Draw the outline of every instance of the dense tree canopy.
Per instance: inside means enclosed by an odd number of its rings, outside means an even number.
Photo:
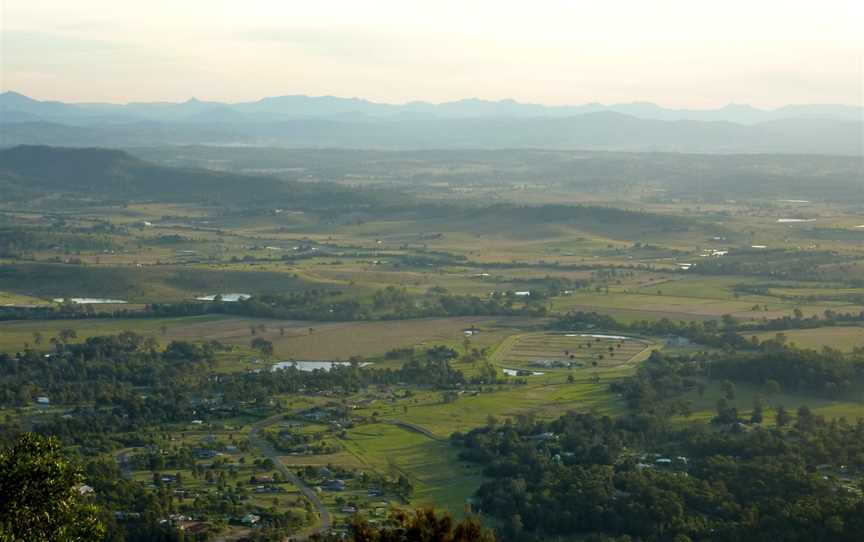
[[[25,433],[13,444],[0,452],[0,531],[0,540],[38,542],[50,540],[79,541],[83,542],[99,540],[104,532],[104,526],[99,521],[96,507],[88,502],[79,490],[84,480],[83,469],[64,457],[58,440],[44,437],[31,433]]]

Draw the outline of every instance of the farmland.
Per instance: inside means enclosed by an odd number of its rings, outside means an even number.
[[[521,335],[509,342],[508,347],[496,353],[500,363],[522,369],[553,369],[579,367],[615,367],[632,362],[653,344],[649,341],[616,335],[581,333],[566,333],[548,334]]]
[[[295,180],[268,178],[266,198],[242,203],[134,198],[122,203],[88,194],[59,209],[50,193],[25,206],[0,205],[0,353],[3,357],[0,414],[11,434],[28,427],[60,436],[67,447],[84,457],[117,463],[125,478],[153,497],[176,491],[185,516],[203,517],[224,536],[241,536],[252,528],[240,520],[248,514],[285,521],[293,532],[312,532],[330,523],[340,529],[358,513],[380,523],[390,507],[433,505],[461,517],[487,479],[479,463],[465,459],[455,441],[473,431],[515,431],[539,450],[538,429],[574,412],[613,419],[656,420],[658,427],[699,428],[712,434],[753,433],[777,426],[779,407],[850,422],[864,416],[859,372],[864,294],[859,210],[854,204],[778,202],[779,194],[749,198],[684,198],[650,183],[591,189],[562,181],[537,182],[490,175],[494,166],[460,163],[430,165],[415,157],[391,163],[393,177],[354,174],[376,166],[358,162],[332,180],[286,184],[307,199],[284,198],[278,187]],[[403,181],[413,175],[435,177],[444,189]],[[166,149],[139,152],[183,162]],[[776,222],[806,214],[806,222]],[[501,520],[483,515],[483,522],[498,526]],[[542,159],[527,169],[548,167]]]

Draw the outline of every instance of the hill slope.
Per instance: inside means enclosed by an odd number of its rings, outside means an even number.
[[[134,157],[123,151],[98,148],[65,148],[24,145],[0,151],[0,182],[8,186],[30,191],[80,194],[98,198],[140,199],[162,201],[191,201],[229,205],[234,203],[274,205],[312,205],[325,207],[337,204],[363,203],[370,200],[371,195],[325,183],[311,184],[280,180],[272,178],[188,168],[179,168],[160,166]]]

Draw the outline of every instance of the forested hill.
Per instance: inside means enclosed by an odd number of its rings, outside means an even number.
[[[205,202],[213,204],[255,204],[298,205],[322,207],[346,204],[363,204],[384,196],[370,191],[357,191],[327,183],[305,183],[275,179],[271,177],[246,175],[191,168],[180,168],[161,166],[137,158],[123,151],[99,148],[72,148],[23,145],[0,151],[0,187],[6,187],[11,191],[27,190],[31,192],[76,194],[96,198],[189,202]]]

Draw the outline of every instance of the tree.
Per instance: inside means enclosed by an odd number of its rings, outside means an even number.
[[[69,328],[65,328],[58,331],[58,337],[63,343],[69,342],[69,340],[77,338],[77,332],[73,329]]]
[[[755,396],[753,402],[753,408],[750,419],[751,423],[757,424],[762,423],[763,419],[763,406],[761,397]]]
[[[785,408],[782,405],[777,408],[776,413],[776,425],[779,427],[783,427],[789,424],[791,420],[791,416]]]
[[[89,541],[100,540],[106,530],[98,518],[98,510],[79,493],[78,488],[85,480],[80,466],[72,463],[63,456],[59,442],[54,437],[45,437],[32,433],[24,433],[9,447],[0,452],[0,540],[42,541],[50,540]]]
[[[511,516],[509,525],[507,526],[510,532],[513,539],[518,539],[524,527],[521,516],[519,514],[515,514]]]
[[[469,517],[456,524],[448,513],[438,517],[433,509],[419,509],[412,513],[404,511],[396,511],[390,516],[389,526],[380,528],[371,526],[365,519],[359,516],[353,520],[351,527],[352,531],[351,542],[495,542],[495,538],[491,531],[484,529],[476,518]]]
[[[407,501],[413,493],[414,489],[413,485],[409,479],[405,476],[400,474],[397,481],[397,492],[401,497]]]
[[[736,387],[734,383],[728,380],[721,381],[721,389],[723,393],[725,398],[730,401],[735,399],[736,393]]]
[[[782,389],[780,383],[776,380],[770,379],[765,382],[765,392],[770,395],[775,395],[780,393]]]
[[[254,349],[259,351],[259,352],[265,359],[268,358],[274,354],[273,343],[261,337],[256,337],[250,342],[250,346]]]

